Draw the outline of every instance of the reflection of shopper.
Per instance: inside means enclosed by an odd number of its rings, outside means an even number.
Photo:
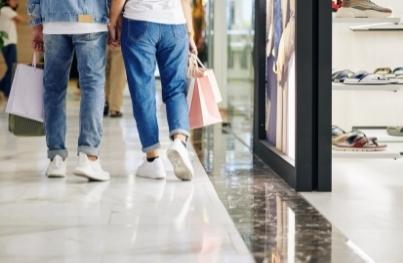
[[[160,148],[155,95],[156,90],[154,73],[157,62],[161,77],[163,102],[166,104],[167,116],[172,143],[167,153],[168,157],[174,168],[175,175],[181,180],[190,180],[193,175],[193,167],[186,147],[186,143],[189,133],[188,107],[186,98],[187,88],[187,68],[189,48],[191,52],[197,53],[197,49],[193,38],[187,35],[193,36],[193,26],[191,14],[191,0],[113,0],[111,10],[110,37],[114,45],[119,44],[118,21],[125,4],[124,18],[122,25],[121,41],[122,49],[133,106],[133,110],[136,120],[142,146],[142,150],[146,153],[146,159],[137,170],[137,176],[158,179],[166,178],[166,172],[158,150]]]
[[[122,117],[122,107],[123,101],[124,89],[126,85],[126,78],[123,59],[120,48],[114,48],[110,47],[108,51],[106,70],[105,96],[106,102],[105,100],[104,116],[108,115],[113,118],[117,118]]]
[[[78,146],[78,161],[74,174],[85,177],[91,180],[103,181],[111,179],[109,173],[102,169],[100,162],[98,158],[103,129],[102,124],[105,95],[104,94],[107,35],[108,5],[107,1],[82,1],[79,6],[76,1],[51,1],[52,5],[45,5],[50,1],[36,0],[28,0],[28,7],[34,27],[32,44],[36,51],[44,51],[45,62],[44,75],[44,100],[46,137],[48,149],[48,157],[51,161],[46,172],[48,177],[64,177],[66,173],[66,160],[68,153],[65,143],[66,129],[66,120],[65,103],[69,72],[75,51],[78,66],[81,95],[80,116]]]
[[[277,120],[279,117],[277,113],[277,93],[278,83],[276,71],[276,64],[282,31],[282,25],[281,0],[267,0],[267,43],[266,50],[267,54],[266,67],[266,81],[267,79],[266,92],[267,96],[266,103],[266,126],[267,138],[270,144],[276,145],[277,137]]]
[[[290,138],[289,130],[290,122],[296,120],[290,120],[291,109],[294,109],[295,105],[290,105],[290,93],[291,95],[295,94],[295,85],[291,86],[290,83],[290,78],[295,78],[295,76],[289,76],[290,63],[295,53],[295,0],[282,0],[282,33],[278,51],[278,55],[276,65],[277,78],[278,82],[277,103],[277,134],[276,147],[288,155],[290,152],[289,145],[291,138]],[[291,134],[291,136],[295,136],[295,134]],[[294,144],[291,148],[295,148]]]
[[[4,42],[4,46],[1,50],[5,60],[7,66],[7,70],[0,82],[0,91],[3,92],[6,97],[8,97],[10,92],[12,81],[12,76],[13,64],[17,62],[17,33],[16,24],[20,23],[25,21],[24,17],[17,14],[16,10],[18,6],[18,0],[5,0],[5,6],[0,9],[0,32],[3,31],[8,35]]]

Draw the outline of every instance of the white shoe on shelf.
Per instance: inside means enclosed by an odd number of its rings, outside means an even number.
[[[166,177],[166,173],[163,162],[160,156],[151,162],[144,160],[144,161],[138,168],[136,174],[136,176],[145,178],[154,179],[165,179]]]
[[[87,178],[91,181],[109,181],[110,179],[110,174],[102,168],[99,159],[98,159],[94,161],[90,160],[87,155],[83,153],[79,153],[78,162],[76,169],[74,170],[74,174],[78,176]]]
[[[169,148],[167,152],[167,156],[172,165],[173,166],[175,175],[180,179],[186,181],[191,180],[194,174],[193,166],[190,157],[189,153],[187,149],[180,139],[175,139],[174,141]]]
[[[66,162],[61,156],[57,155],[56,155],[50,163],[46,171],[46,176],[50,178],[62,178],[66,176],[66,170],[67,172],[66,166]]]

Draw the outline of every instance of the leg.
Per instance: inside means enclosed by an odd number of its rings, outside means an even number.
[[[151,23],[136,21],[124,19],[122,30],[122,50],[133,107],[133,112],[135,117],[140,138],[143,152],[148,153],[148,156],[157,155],[156,150],[160,147],[159,140],[159,133],[156,113],[155,86],[155,79],[154,75],[155,67],[156,42],[159,34],[158,30],[158,26]]]
[[[109,112],[109,96],[111,88],[111,73],[110,75],[111,67],[111,50],[109,49],[107,53],[106,62],[106,69],[105,74],[106,78],[105,83],[105,99],[104,112],[104,116],[107,116]]]
[[[166,105],[169,128],[171,138],[178,138],[185,141],[189,134],[188,108],[186,96],[187,94],[187,74],[188,48],[187,31],[184,25],[172,25],[164,27],[164,31],[161,35],[162,39],[157,52],[157,59],[160,71],[162,84],[162,92],[163,100]]]
[[[66,124],[65,101],[66,92],[68,80],[68,73],[72,62],[73,54],[73,47],[71,37],[66,35],[45,35],[45,51],[44,88],[44,99],[45,121],[46,137],[48,149],[48,157],[51,159],[58,155],[65,159],[67,156],[67,150],[65,146]]]
[[[170,137],[174,140],[167,151],[167,156],[173,167],[175,175],[182,180],[191,180],[194,173],[192,164],[185,143],[189,135],[188,107],[186,98],[187,92],[187,73],[188,51],[188,44],[187,31],[185,25],[167,25],[163,27],[162,38],[158,46],[157,59],[161,75],[163,100],[166,105],[168,121],[170,132]]]
[[[105,85],[105,72],[106,56],[107,34],[106,32],[77,35],[73,35],[73,44],[76,51],[81,93],[80,118],[80,133],[78,143],[78,152],[86,154],[94,159],[99,155],[99,146],[101,142],[102,133],[103,109],[105,97],[104,89]]]
[[[17,49],[15,44],[9,44],[2,49],[3,55],[7,66],[7,70],[2,80],[1,79],[1,84],[0,86],[6,97],[8,97],[10,93],[12,82],[12,77],[14,64],[17,62]]]
[[[111,67],[109,73],[110,82],[112,86],[110,87],[110,91],[108,99],[110,110],[112,112],[119,112],[122,110],[123,98],[124,89],[126,85],[126,76],[125,72],[123,59],[122,54],[120,49],[114,49],[109,52],[111,63]]]

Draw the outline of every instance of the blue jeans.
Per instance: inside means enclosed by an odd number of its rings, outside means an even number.
[[[13,67],[16,62],[17,64],[17,48],[16,44],[10,44],[2,48],[2,52],[7,66],[7,70],[0,82],[0,90],[8,97],[10,93],[12,82]]]
[[[98,156],[98,149],[101,142],[104,100],[105,69],[106,59],[107,32],[75,35],[45,35],[44,40],[45,44],[44,93],[45,125],[46,135],[48,150],[48,157],[52,159],[57,155],[66,158],[68,154],[65,143],[66,129],[66,119],[65,100],[67,87],[69,78],[69,74],[74,52],[76,53],[81,93],[80,118],[78,146],[78,151],[90,155]]]
[[[187,92],[187,82],[188,42],[187,30],[185,25],[169,25],[124,19],[122,27],[122,36],[121,43],[129,87],[132,99],[133,109],[142,146],[143,153],[145,152],[159,148],[159,132],[156,111],[156,103],[155,96],[156,92],[155,77],[154,75],[157,62],[160,71],[162,86],[162,94],[163,100],[166,105],[168,123],[171,136],[179,133],[188,136],[189,132],[188,107],[186,98]]]

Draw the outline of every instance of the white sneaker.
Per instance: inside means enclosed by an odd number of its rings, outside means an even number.
[[[189,153],[185,146],[183,144],[181,140],[177,139],[172,143],[167,152],[167,156],[171,163],[174,169],[174,172],[177,177],[182,180],[191,180],[193,176],[194,172],[191,160],[190,159]]]
[[[146,159],[138,168],[136,174],[136,176],[141,177],[153,179],[165,179],[166,177],[166,172],[160,156],[159,158],[158,158],[151,162],[148,162]]]
[[[50,178],[62,178],[66,176],[66,162],[61,156],[57,155],[56,155],[50,163],[46,171],[46,176]]]
[[[95,160],[96,161],[89,160],[88,156],[87,155],[83,153],[79,153],[78,163],[76,169],[74,170],[74,174],[78,176],[84,177],[92,181],[106,181],[110,180],[110,174],[106,171],[102,169],[99,159]]]

